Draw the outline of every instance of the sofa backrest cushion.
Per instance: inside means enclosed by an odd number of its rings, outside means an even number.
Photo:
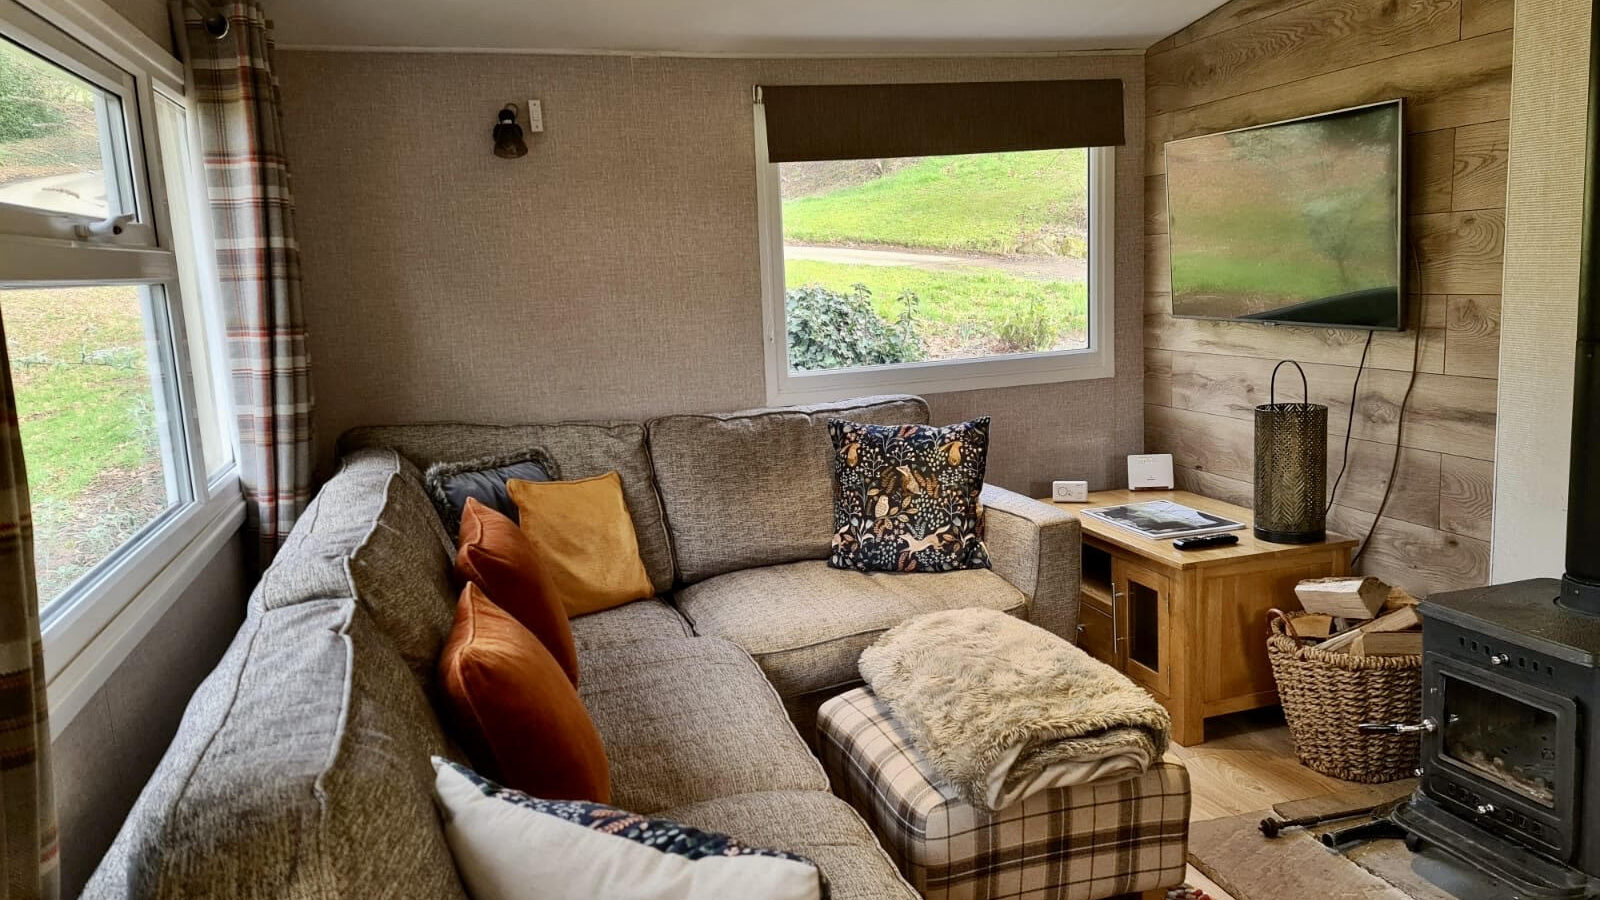
[[[455,594],[452,582],[453,550],[414,466],[393,450],[369,449],[344,457],[340,469],[305,510],[250,601],[265,611],[320,598],[356,596],[424,685],[432,681],[436,661],[453,621]]]
[[[686,584],[745,568],[827,557],[834,528],[831,445],[826,422],[833,417],[874,424],[927,424],[930,416],[925,401],[915,396],[886,396],[807,406],[663,417],[648,422],[650,449],[680,579]]]
[[[563,479],[580,479],[615,471],[621,476],[625,500],[635,528],[641,556],[655,591],[667,592],[674,582],[672,553],[646,445],[645,427],[635,423],[567,423],[536,425],[504,425],[437,423],[429,424],[361,427],[348,431],[338,439],[341,454],[372,447],[393,448],[422,470],[436,462],[480,458],[532,448],[542,448],[559,468]]]
[[[89,899],[225,897],[247,900],[404,897],[465,899],[432,800],[430,755],[446,752],[438,724],[415,677],[361,604],[349,597],[310,600],[269,610],[254,607],[224,658],[191,698],[180,729],[82,896]]]

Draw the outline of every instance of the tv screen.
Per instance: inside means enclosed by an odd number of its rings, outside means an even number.
[[[1402,328],[1402,108],[1399,100],[1262,126],[1168,142],[1166,154],[1172,310],[1177,317],[1240,320],[1395,331]]]

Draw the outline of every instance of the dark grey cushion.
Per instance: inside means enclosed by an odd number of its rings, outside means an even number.
[[[745,568],[827,557],[834,528],[831,443],[826,421],[836,417],[874,424],[927,424],[929,415],[925,401],[914,396],[889,396],[814,405],[716,414],[666,416],[649,422],[650,452],[671,538],[679,577],[685,584]]]
[[[449,534],[454,537],[459,535],[460,518],[468,499],[474,499],[516,522],[521,517],[505,483],[512,479],[541,482],[560,479],[559,467],[541,448],[471,460],[433,463],[425,472],[424,484]]]

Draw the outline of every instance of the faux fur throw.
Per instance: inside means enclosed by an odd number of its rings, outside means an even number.
[[[1039,790],[1136,776],[1162,757],[1169,743],[1170,718],[1162,706],[1122,674],[1047,631],[1001,612],[985,609],[964,609],[921,615],[890,630],[860,656],[859,670],[878,698],[886,703],[917,749],[966,802],[983,809],[999,810]]]

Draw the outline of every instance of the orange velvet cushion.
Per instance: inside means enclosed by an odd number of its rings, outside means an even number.
[[[653,589],[640,555],[634,527],[624,501],[620,475],[614,472],[576,481],[531,482],[515,479],[508,481],[508,489],[518,508],[521,528],[537,560],[537,575],[548,596],[559,598],[570,616],[582,615],[653,596]]]
[[[468,498],[462,513],[455,570],[461,581],[476,583],[496,606],[509,613],[538,638],[563,669],[574,686],[578,683],[578,661],[566,611],[560,600],[544,591],[537,576],[538,561],[517,523],[474,498]]]
[[[507,786],[541,798],[610,802],[608,765],[602,742],[572,683],[541,642],[508,613],[494,605],[476,585],[469,583],[461,593],[454,624],[438,666],[456,736],[477,769]]]

